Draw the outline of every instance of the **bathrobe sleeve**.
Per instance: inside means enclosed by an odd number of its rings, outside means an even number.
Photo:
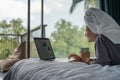
[[[98,35],[96,39],[95,46],[96,61],[95,59],[94,63],[96,63],[100,64],[104,66],[105,65],[116,65],[120,64],[120,44],[115,44],[109,39],[105,36],[103,35]]]

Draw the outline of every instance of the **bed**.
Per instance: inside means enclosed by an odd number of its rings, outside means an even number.
[[[0,72],[0,80],[4,80],[3,79],[7,74],[7,72]]]
[[[98,64],[87,65],[87,64],[80,62],[66,62],[50,61],[44,61],[37,59],[25,59],[20,61],[19,60],[16,64],[15,63],[12,67],[8,72],[4,79],[2,80],[120,80],[120,65],[112,66],[102,66]]]

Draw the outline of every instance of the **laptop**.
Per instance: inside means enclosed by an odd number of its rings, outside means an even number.
[[[52,47],[49,39],[47,38],[34,38],[35,43],[38,53],[40,59],[43,60],[54,60],[55,59],[55,55]]]

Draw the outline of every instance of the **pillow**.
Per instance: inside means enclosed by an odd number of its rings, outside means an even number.
[[[18,61],[22,59],[26,58],[26,42],[21,42],[23,43],[19,44],[17,48],[16,47],[12,55],[7,58],[8,59],[0,60],[0,70],[1,72],[8,71],[10,68],[11,67]]]
[[[10,66],[14,66],[12,65],[18,61],[20,60],[17,58],[11,59],[7,58],[9,59],[1,60],[0,61],[0,71],[3,72],[7,71],[12,67]]]
[[[11,57],[16,58],[22,59],[27,58],[26,53],[26,42],[21,42],[23,43],[19,44],[17,48],[16,47]]]

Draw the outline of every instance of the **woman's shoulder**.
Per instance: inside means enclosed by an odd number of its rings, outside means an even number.
[[[98,34],[96,39],[96,43],[98,41],[107,43],[108,42],[113,44],[113,42],[106,36],[102,34]]]
[[[105,35],[101,34],[99,34],[98,33],[97,38],[103,38],[108,39]]]

